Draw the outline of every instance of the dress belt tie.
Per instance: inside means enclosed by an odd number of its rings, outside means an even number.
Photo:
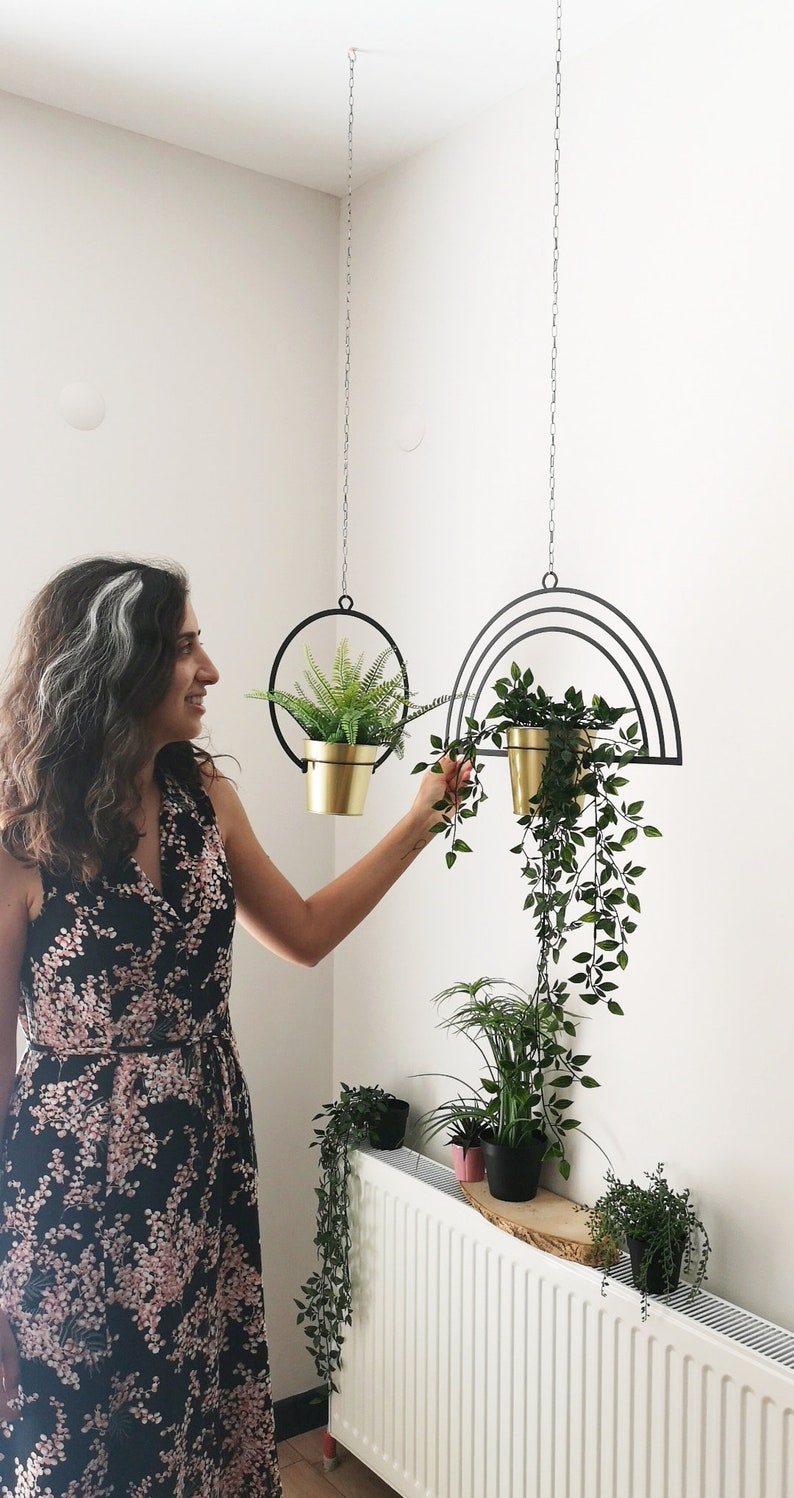
[[[195,1046],[212,1045],[216,1057],[220,1078],[224,1111],[230,1118],[233,1111],[231,1081],[227,1051],[232,1048],[233,1040],[231,1035],[219,1032],[209,1032],[178,1040],[149,1042],[92,1049],[65,1050],[33,1040],[28,1040],[29,1049],[63,1060],[79,1057],[115,1060],[122,1056],[137,1054],[165,1054],[177,1051],[185,1051]]]
[[[59,1057],[68,1058],[79,1056],[99,1057],[148,1052],[158,1053],[187,1048],[205,1041],[220,1040],[226,1038],[217,1032],[210,1032],[197,1036],[162,1042],[145,1042],[137,1044],[90,1047],[78,1049],[64,1049],[34,1040],[29,1040],[28,1044],[34,1050]]]

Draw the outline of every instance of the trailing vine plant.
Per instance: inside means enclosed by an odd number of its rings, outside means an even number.
[[[694,1299],[706,1278],[710,1247],[708,1233],[694,1206],[689,1188],[677,1192],[669,1186],[662,1161],[653,1172],[645,1172],[648,1185],[642,1187],[632,1180],[621,1182],[610,1168],[606,1174],[606,1189],[592,1208],[582,1208],[588,1213],[587,1227],[603,1270],[602,1294],[606,1293],[609,1270],[619,1259],[625,1240],[632,1237],[642,1247],[634,1281],[642,1296],[642,1320],[648,1316],[649,1278],[655,1270],[662,1280],[665,1302],[677,1287],[677,1273],[682,1255],[685,1272],[695,1268],[688,1300]]]
[[[623,1014],[617,998],[618,978],[628,965],[628,940],[636,929],[641,907],[635,886],[646,869],[637,860],[634,845],[641,831],[648,838],[660,837],[658,829],[643,822],[643,801],[627,799],[625,770],[643,749],[636,723],[623,724],[626,708],[613,708],[599,695],[588,704],[573,686],[557,701],[535,684],[532,672],[512,663],[509,675],[493,683],[497,701],[483,720],[466,716],[464,733],[445,744],[438,735],[430,738],[433,751],[472,765],[470,777],[455,799],[448,793],[434,807],[442,816],[435,830],[449,841],[445,857],[449,868],[472,849],[463,836],[464,824],[477,815],[486,798],[479,755],[485,745],[501,750],[509,727],[546,728],[549,744],[538,791],[528,814],[519,818],[520,840],[510,851],[518,857],[525,886],[524,909],[532,912],[537,945],[535,986],[527,1001],[535,1013],[534,1030],[540,1035],[542,1015],[571,1041],[577,1032],[568,1004],[574,996],[592,1007],[602,1002],[612,1014]],[[558,1118],[558,1094],[545,1089],[540,1110],[555,1123],[546,1158],[557,1158],[563,1177],[570,1175]],[[583,932],[568,977],[560,969],[561,956],[573,932]],[[560,1061],[570,1080],[554,1079],[556,1088],[568,1085],[591,1057],[576,1056],[576,1067],[566,1067],[563,1052]],[[578,1075],[584,1086],[599,1086],[594,1077]]]
[[[303,1299],[295,1301],[298,1311],[297,1324],[302,1325],[317,1373],[329,1393],[337,1391],[335,1377],[340,1366],[345,1327],[352,1323],[352,1300],[349,1261],[351,1242],[348,1208],[348,1188],[351,1169],[350,1151],[367,1141],[372,1120],[386,1110],[388,1094],[379,1087],[350,1087],[342,1083],[338,1100],[324,1105],[312,1122],[322,1125],[315,1128],[312,1146],[319,1149],[319,1172],[315,1245],[317,1249],[318,1266],[301,1289]]]

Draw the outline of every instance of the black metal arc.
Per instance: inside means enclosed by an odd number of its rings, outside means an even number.
[[[670,688],[658,658],[649,643],[629,618],[606,600],[579,589],[565,589],[560,591],[599,605],[624,623],[645,649],[657,672],[665,693],[675,736],[675,753],[666,754],[664,726],[655,693],[647,673],[637,655],[622,634],[596,615],[585,610],[545,601],[531,607],[501,628],[495,636],[489,633],[497,622],[516,606],[550,598],[556,590],[556,579],[552,589],[546,588],[546,574],[541,588],[513,600],[498,610],[479,632],[466,654],[455,683],[447,720],[447,738],[461,735],[464,715],[474,716],[485,684],[480,687],[474,702],[467,707],[469,693],[483,663],[496,644],[516,628],[540,614],[559,613],[583,620],[607,634],[621,646],[635,669],[648,695],[662,753],[654,756],[647,752],[649,745],[646,722],[637,692],[627,672],[608,648],[592,635],[563,624],[538,625],[510,638],[505,645],[497,650],[485,674],[489,674],[512,646],[543,632],[567,634],[595,647],[611,663],[625,684],[637,714],[645,752],[637,758],[644,763],[681,765],[682,753],[679,719]],[[489,640],[477,656],[464,684],[463,679],[479,645],[488,634]],[[459,702],[456,734],[452,732],[455,700]],[[502,756],[505,750],[481,750],[484,755]]]
[[[626,653],[633,663],[646,689],[652,705],[660,745],[664,750],[664,727],[648,676],[636,655],[616,631],[595,616],[578,609],[566,609],[558,605],[550,605],[542,610],[534,610],[514,622],[519,623],[532,617],[534,613],[564,613],[598,626],[624,647]],[[566,633],[592,644],[605,656],[616,669],[631,696],[639,721],[643,742],[647,750],[648,740],[645,718],[636,692],[628,676],[614,656],[601,644],[591,636],[580,631],[556,625],[547,625],[536,627],[512,639],[510,645],[518,644],[536,634],[549,633]],[[464,689],[466,697],[481,664],[488,652],[484,650],[479,655]],[[509,631],[510,626],[506,626],[490,641],[489,650]],[[488,668],[489,674],[505,653],[505,648],[500,648]],[[472,704],[471,711],[475,717],[484,686],[481,686]],[[462,711],[458,720],[458,729],[462,723]]]
[[[268,692],[275,691],[278,670],[286,650],[299,633],[321,619],[340,615],[346,618],[353,617],[375,629],[387,643],[396,658],[403,679],[405,704],[400,723],[405,722],[409,712],[410,686],[405,662],[394,639],[380,623],[372,617],[355,609],[351,595],[341,594],[336,607],[318,611],[299,622],[283,641],[275,657],[268,682]],[[304,774],[308,768],[308,762],[296,755],[284,737],[277,718],[276,704],[269,700],[268,705],[275,734],[283,750]],[[373,763],[373,773],[394,751],[388,747]]]
[[[612,654],[602,645],[583,632],[575,629],[562,630],[557,625],[546,625],[533,628],[510,640],[510,646],[520,644],[525,640],[544,633],[565,633],[595,646],[606,658],[619,674],[631,697],[638,719],[643,745],[647,750],[648,741],[645,719],[635,691],[627,674]],[[489,671],[494,670],[498,662],[506,653],[501,647],[492,660]],[[472,715],[476,716],[476,710],[484,688],[480,688],[472,706]],[[483,750],[482,753],[498,755],[504,751],[492,750]],[[642,758],[648,759],[647,753]]]

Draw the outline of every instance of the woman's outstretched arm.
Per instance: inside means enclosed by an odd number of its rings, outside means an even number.
[[[352,867],[305,900],[273,864],[256,837],[238,795],[227,779],[218,777],[208,786],[229,862],[241,922],[260,942],[283,958],[312,967],[337,946],[367,916],[433,837],[432,828],[442,822],[442,814],[432,806],[465,782],[469,772],[467,764],[443,760],[441,774],[425,771],[411,809],[374,848]]]

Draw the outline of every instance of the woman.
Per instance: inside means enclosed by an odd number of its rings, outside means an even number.
[[[461,768],[443,764],[444,784],[428,772],[408,814],[359,864],[304,901],[261,849],[233,786],[194,744],[217,671],[205,651],[183,573],[171,565],[98,558],[66,568],[41,591],[26,616],[0,711],[0,1115],[7,1112],[0,1215],[0,1492],[20,1498],[272,1498],[280,1493],[262,1306],[255,1167],[250,1108],[227,1012],[234,913],[267,948],[292,961],[313,966],[359,924],[426,844],[439,815],[433,808]],[[29,1044],[15,1080],[15,1037],[20,1016]]]

